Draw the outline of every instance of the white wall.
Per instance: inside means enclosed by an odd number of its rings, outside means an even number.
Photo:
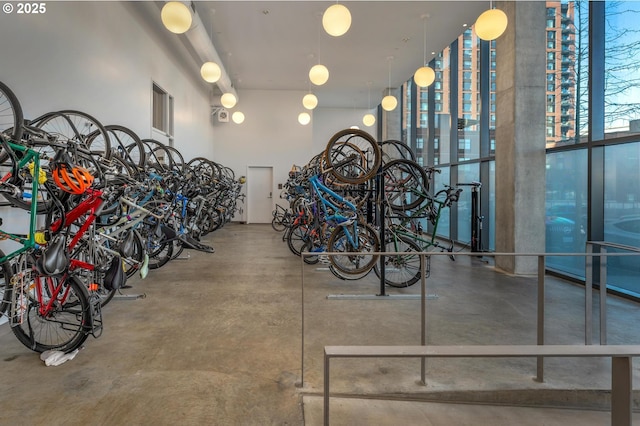
[[[245,114],[245,121],[239,125],[230,120],[228,123],[219,123],[215,125],[214,135],[215,141],[215,153],[214,160],[234,170],[236,177],[247,174],[247,166],[273,166],[274,175],[273,202],[279,201],[278,195],[281,191],[277,185],[285,183],[292,165],[305,165],[314,154],[312,150],[313,130],[312,124],[305,126],[299,124],[297,120],[298,114],[304,110],[300,102],[306,91],[238,90],[238,96],[240,100],[238,104],[231,112],[238,110]],[[237,220],[246,220],[246,211],[243,216]]]
[[[172,34],[158,34],[153,25],[154,17],[144,18],[144,12],[154,6],[160,12],[155,3],[137,4],[118,2],[47,2],[47,12],[43,15],[0,14],[0,78],[18,97],[27,119],[33,119],[47,112],[65,109],[80,110],[93,116],[103,124],[118,124],[131,128],[142,138],[156,137],[151,130],[152,81],[156,82],[175,98],[175,147],[188,159],[198,156],[213,158],[213,128],[210,118],[209,86],[198,77],[195,63],[168,53],[167,40],[178,42]],[[0,216],[4,220],[3,228],[15,232],[27,232],[28,214],[20,209],[0,208]],[[4,241],[0,246],[8,250],[12,243]]]
[[[375,127],[364,128],[361,117],[369,110],[318,108],[311,112],[312,122],[304,127],[297,122],[297,115],[304,110],[301,101],[306,91],[238,90],[239,104],[231,111],[240,110],[247,116],[244,124],[219,123],[210,116],[210,86],[203,82],[197,74],[199,66],[187,54],[176,35],[157,27],[159,9],[154,2],[48,2],[46,15],[30,16],[0,15],[0,56],[2,60],[0,79],[14,91],[22,104],[26,118],[35,118],[43,113],[63,109],[77,109],[92,115],[104,124],[119,124],[130,128],[143,138],[152,137],[164,141],[151,130],[151,89],[153,80],[175,98],[175,147],[188,159],[198,156],[206,157],[233,169],[237,176],[246,175],[248,166],[274,166],[274,202],[278,200],[278,183],[285,183],[292,164],[303,165],[324,149],[330,137],[338,131],[356,124],[371,133]],[[175,53],[175,47],[179,47],[182,53]]]
[[[151,130],[151,89],[153,80],[175,98],[175,146],[187,159],[196,156],[212,157],[213,130],[209,118],[210,113],[209,88],[193,71],[194,64],[171,55],[163,40],[148,23],[140,20],[140,6],[118,2],[48,2],[45,15],[0,15],[0,56],[2,60],[0,79],[15,92],[23,108],[25,118],[32,119],[44,113],[64,109],[80,110],[93,116],[103,124],[119,124],[130,128],[143,138],[158,137]]]
[[[364,115],[368,113],[375,114],[375,110],[347,108],[325,108],[318,107],[314,111],[313,149],[315,153],[323,152],[330,138],[339,131],[354,126],[358,126],[358,128],[370,134],[377,140],[376,131],[377,127],[376,124],[370,127],[365,126],[362,122]]]

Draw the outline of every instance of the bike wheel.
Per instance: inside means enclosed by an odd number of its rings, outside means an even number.
[[[271,224],[272,228],[276,231],[278,232],[282,232],[287,228],[286,221],[286,215],[283,213],[277,213],[275,210],[273,213],[273,218]]]
[[[428,195],[428,182],[426,173],[422,167],[417,163],[410,160],[401,159],[391,161],[383,167],[383,174],[385,199],[390,208],[396,211],[405,211],[417,208],[418,206],[422,204]]]
[[[315,251],[316,248],[314,242],[310,240],[307,240],[303,245],[301,249],[301,253],[307,252],[311,253]],[[315,254],[317,255],[308,255],[304,256],[303,261],[307,264],[317,264],[319,261],[319,255]]]
[[[20,104],[17,98],[10,88],[0,81],[0,133],[6,133],[13,142],[20,143],[23,130],[22,126],[23,120],[23,112]]]
[[[401,288],[410,286],[419,281],[421,277],[420,264],[420,257],[417,253],[422,251],[421,247],[413,240],[404,236],[392,236],[386,242],[384,252],[406,252],[410,254],[387,255],[384,257],[385,275],[385,284],[394,287]],[[380,278],[380,262],[377,262],[374,268],[376,275]]]
[[[381,151],[383,163],[389,162],[395,159],[406,159],[416,161],[415,154],[407,144],[401,141],[397,140],[387,140],[380,143]]]
[[[361,222],[357,224],[357,232],[355,224],[337,226],[333,231],[329,239],[327,246],[327,251],[333,253],[343,253],[339,255],[329,255],[329,259],[331,263],[339,272],[347,274],[360,274],[369,271],[375,264],[379,256],[373,253],[379,252],[380,243],[377,232],[371,225]],[[349,239],[357,240],[357,248]]]
[[[372,178],[377,173],[381,160],[381,155],[379,145],[371,135],[359,129],[345,129],[335,134],[329,141],[325,150],[324,155],[327,169],[331,171],[337,178],[344,182],[357,184],[364,182]]]
[[[47,350],[57,350],[65,352],[71,352],[82,345],[92,330],[93,323],[89,298],[86,288],[74,277],[70,277],[63,281],[59,277],[45,276],[39,276],[33,268],[28,267],[18,272],[17,281],[13,291],[10,324],[12,331],[20,342],[28,348],[37,352],[43,352]],[[35,284],[39,281],[40,285]]]
[[[146,157],[144,151],[144,146],[136,133],[126,127],[117,125],[107,125],[105,128],[109,136],[111,144],[114,154],[127,163],[131,167],[135,169],[142,168],[144,167]]]
[[[0,317],[6,313],[11,303],[11,298],[12,290],[11,279],[13,275],[11,266],[9,262],[5,260],[5,262],[0,263]],[[0,258],[5,256],[4,252],[0,249]]]
[[[297,256],[301,255],[302,248],[307,241],[310,241],[308,234],[309,229],[307,225],[301,225],[299,224],[292,227],[287,234],[287,244],[291,252]]]
[[[76,142],[90,151],[91,155],[97,159],[101,158],[110,159],[112,154],[109,135],[103,125],[97,120],[88,114],[78,111],[66,110],[46,114],[34,120],[30,124],[52,135]]]

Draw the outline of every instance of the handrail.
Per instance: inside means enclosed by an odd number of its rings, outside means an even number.
[[[586,256],[588,266],[594,257],[609,257],[640,256],[640,251],[636,253],[597,253],[588,251],[583,253],[539,253],[457,252],[455,256],[485,257],[508,256],[534,256],[538,258],[537,273],[537,334],[536,345],[545,346],[545,257],[550,256]],[[414,256],[418,255],[421,259],[420,265],[421,273],[421,345],[426,346],[426,301],[427,297],[426,286],[426,258],[432,256],[450,256],[449,252],[369,252],[368,255],[391,256],[408,254]],[[304,297],[305,277],[305,265],[304,258],[308,256],[328,255],[333,256],[349,255],[349,253],[317,252],[302,252],[301,257],[301,268],[302,272],[301,287],[301,295],[302,299],[301,308],[301,379],[300,386],[304,386],[304,375],[305,315],[304,311],[305,301]],[[537,354],[536,381],[544,382],[544,353]],[[591,330],[591,316],[586,318],[585,331],[585,344],[590,345],[590,338],[587,332]],[[421,380],[424,385],[426,381],[426,360],[423,356],[421,368]],[[586,294],[588,300],[591,288],[587,285]]]
[[[443,358],[512,357],[611,357],[612,361],[611,402],[611,424],[617,426],[632,426],[632,357],[640,357],[640,345],[597,345],[591,346],[569,345],[472,345],[450,346],[424,345],[420,346],[324,346],[324,407],[323,414],[325,426],[329,426],[330,390],[330,358],[419,358]]]
[[[611,242],[601,241],[586,241],[586,254],[588,255],[585,260],[585,344],[592,345],[592,340],[593,328],[592,323],[593,311],[593,276],[596,265],[593,261],[594,248],[599,249],[599,261],[597,265],[599,274],[599,293],[600,299],[599,304],[600,310],[599,314],[600,322],[599,332],[601,346],[607,343],[607,258],[618,255],[636,255],[640,254],[640,248]],[[611,248],[628,251],[626,253],[608,253],[606,248]]]

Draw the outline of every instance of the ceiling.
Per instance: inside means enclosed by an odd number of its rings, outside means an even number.
[[[379,103],[387,87],[398,87],[413,75],[414,71],[422,65],[426,55],[427,61],[457,38],[465,30],[464,25],[472,25],[480,14],[490,6],[488,1],[340,1],[351,11],[352,23],[348,32],[340,37],[329,36],[321,27],[322,11],[336,2],[328,1],[236,1],[194,1],[193,4],[235,88],[239,91],[250,89],[311,91],[319,98],[319,107],[373,108]],[[330,70],[329,82],[322,86],[315,86],[308,81],[308,70],[317,63],[322,63]]]

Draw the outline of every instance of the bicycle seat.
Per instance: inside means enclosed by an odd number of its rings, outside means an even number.
[[[110,291],[119,289],[123,287],[127,281],[127,277],[123,268],[123,264],[122,260],[120,256],[114,256],[111,262],[109,267],[105,273],[103,282],[105,289]]]
[[[135,238],[134,234],[131,230],[126,236],[120,245],[119,250],[118,250],[121,256],[126,258],[131,257],[134,252],[135,248]]]
[[[66,271],[69,264],[69,254],[66,247],[66,239],[60,235],[52,241],[42,250],[42,254],[36,261],[35,265],[38,272],[42,275],[51,276],[61,274]]]

